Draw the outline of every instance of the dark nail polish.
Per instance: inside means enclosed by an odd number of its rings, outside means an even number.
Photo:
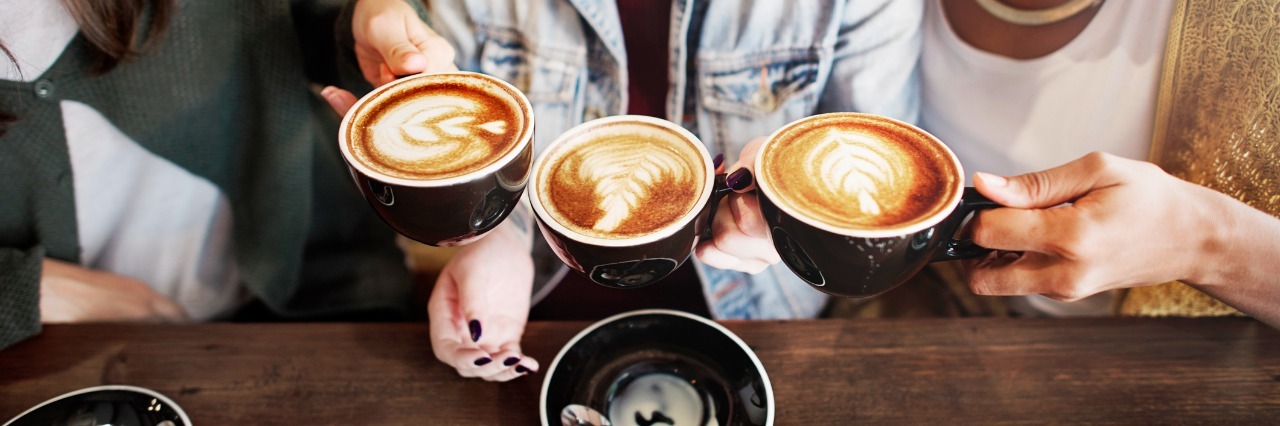
[[[504,359],[503,365],[506,366],[511,366],[517,364],[520,360],[520,358],[516,357],[510,357],[505,360]]]
[[[491,358],[487,357],[483,357],[474,361],[474,365],[478,366],[482,366],[487,364],[491,362],[492,360]]]
[[[727,177],[726,182],[734,191],[742,191],[752,185],[753,181],[753,177],[750,171],[746,168],[742,168],[732,173]]]
[[[713,170],[719,168],[722,164],[724,159],[724,155],[722,154],[718,154],[714,157],[713,164]]]
[[[478,342],[482,332],[480,322],[474,319],[469,322],[469,326],[471,337],[474,342]]]
[[[515,371],[522,374],[531,372],[530,371],[530,370],[521,365],[522,366],[516,366]]]

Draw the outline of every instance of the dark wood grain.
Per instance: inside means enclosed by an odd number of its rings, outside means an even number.
[[[1273,423],[1280,419],[1280,332],[1248,319],[1107,319],[1083,320],[990,319],[765,321],[725,323],[756,350],[772,379],[777,400],[778,424],[923,423],[959,424],[1071,422],[1106,423]],[[520,425],[537,423],[536,403],[542,374],[503,384],[461,379],[431,356],[425,324],[322,324],[94,325],[47,326],[42,335],[0,352],[0,420],[11,418],[28,407],[66,391],[99,384],[130,384],[159,390],[182,404],[197,425],[252,424],[445,424]],[[525,349],[547,366],[560,346],[587,323],[532,323],[526,334]]]

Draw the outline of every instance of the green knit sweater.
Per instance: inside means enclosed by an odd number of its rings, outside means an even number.
[[[236,257],[243,285],[272,310],[285,317],[304,317],[356,311],[403,314],[408,310],[409,282],[401,253],[393,245],[393,232],[375,216],[355,188],[337,149],[335,115],[308,89],[308,75],[326,75],[316,64],[334,68],[333,61],[313,60],[334,55],[314,55],[316,48],[332,50],[334,8],[318,7],[334,3],[275,0],[183,1],[165,33],[141,56],[125,62],[105,75],[91,76],[87,43],[78,35],[49,70],[33,82],[0,81],[0,110],[19,116],[0,139],[0,348],[39,332],[39,285],[42,257],[76,262],[80,260],[76,216],[95,207],[75,205],[73,182],[59,101],[71,100],[92,106],[142,147],[213,183],[228,196],[233,216]],[[307,29],[323,28],[321,39],[304,34]],[[310,20],[314,11],[330,20]]]

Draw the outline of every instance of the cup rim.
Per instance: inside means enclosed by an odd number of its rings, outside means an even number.
[[[876,114],[852,112],[834,112],[814,115],[796,120],[774,131],[757,150],[758,154],[764,153],[766,148],[777,141],[779,136],[796,126],[817,120],[841,117],[883,120],[917,131],[924,135],[944,152],[955,167],[958,177],[950,199],[944,204],[944,208],[907,226],[894,229],[845,229],[827,224],[806,215],[785,203],[779,202],[773,190],[765,179],[756,179],[757,188],[778,208],[789,216],[808,225],[834,234],[860,238],[886,238],[899,237],[916,233],[934,226],[941,222],[955,211],[963,196],[966,176],[959,159],[949,147],[932,134],[912,124],[887,116]],[[753,162],[757,176],[763,169],[763,155],[757,155]]]
[[[686,129],[669,121],[648,116],[632,115],[618,115],[593,120],[582,123],[561,134],[540,153],[532,166],[527,194],[535,215],[541,222],[563,236],[582,243],[605,247],[632,247],[647,244],[665,239],[682,229],[701,214],[710,198],[716,180],[710,154],[701,140]],[[584,235],[569,229],[555,220],[544,207],[539,196],[540,186],[541,167],[550,153],[557,147],[595,127],[618,122],[636,122],[658,126],[670,130],[687,139],[701,155],[704,169],[704,184],[698,200],[689,211],[670,224],[656,231],[632,238],[620,239],[605,239]]]
[[[184,425],[191,425],[192,423],[188,416],[182,408],[172,400],[164,395],[150,389],[135,386],[125,385],[103,385],[79,389],[56,396],[38,404],[19,414],[2,425],[7,426],[11,425],[19,419],[43,407],[56,402],[73,396],[100,391],[124,391],[135,392],[147,395],[157,399],[170,407],[178,414]]]
[[[575,344],[597,329],[614,322],[630,317],[655,314],[676,316],[694,320],[709,326],[730,339],[749,357],[753,365],[760,375],[766,398],[766,411],[765,424],[770,425],[774,424],[775,406],[773,388],[767,372],[754,351],[737,335],[720,324],[702,317],[681,311],[662,309],[643,309],[617,314],[603,319],[592,324],[578,333],[566,343],[562,347],[546,371],[540,391],[539,402],[540,423],[544,426],[549,426],[547,408],[547,398],[552,377],[562,359]]]
[[[502,169],[511,163],[532,143],[533,130],[536,122],[531,104],[522,91],[503,80],[486,74],[466,71],[452,71],[439,73],[424,73],[402,78],[374,89],[359,99],[342,119],[338,134],[338,141],[344,161],[351,167],[366,177],[385,183],[408,187],[428,188],[433,187],[446,187],[476,180]],[[509,93],[514,95],[515,102],[528,119],[515,146],[508,152],[489,165],[462,175],[441,179],[410,179],[387,175],[372,169],[358,160],[354,159],[347,138],[348,131],[354,116],[353,112],[357,111],[372,100],[393,87],[405,84],[415,80],[442,77],[479,78],[504,88]]]

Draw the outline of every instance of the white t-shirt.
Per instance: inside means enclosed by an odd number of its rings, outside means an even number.
[[[228,313],[244,299],[234,258],[231,211],[227,197],[214,184],[146,150],[107,120],[100,112],[83,103],[66,100],[60,102],[72,172],[81,265],[138,279],[182,306],[193,320],[208,320]],[[50,68],[79,30],[76,23],[58,0],[0,0],[0,40],[17,58],[17,70],[6,56],[0,55],[0,79],[15,81],[34,81]]]
[[[1043,57],[1027,60],[1013,59],[980,50],[958,38],[945,18],[940,0],[927,0],[922,60],[922,126],[953,149],[969,175],[978,171],[1010,176],[1055,167],[1097,150],[1132,159],[1146,160],[1149,152],[1158,82],[1174,1],[1106,1],[1083,32],[1061,49]]]
[[[1026,60],[1009,58],[977,49],[957,37],[944,14],[940,0],[927,0],[922,58],[922,126],[949,146],[958,156],[967,174],[979,171],[1005,175],[1016,175],[1056,167],[1096,150],[1132,159],[1148,159],[1160,72],[1174,1],[1106,1],[1086,28],[1063,48],[1043,57]],[[1112,295],[1105,293],[1074,303],[1060,303],[1041,296],[1012,300],[1015,305],[1027,304],[1036,312],[1057,316],[1108,314]]]

